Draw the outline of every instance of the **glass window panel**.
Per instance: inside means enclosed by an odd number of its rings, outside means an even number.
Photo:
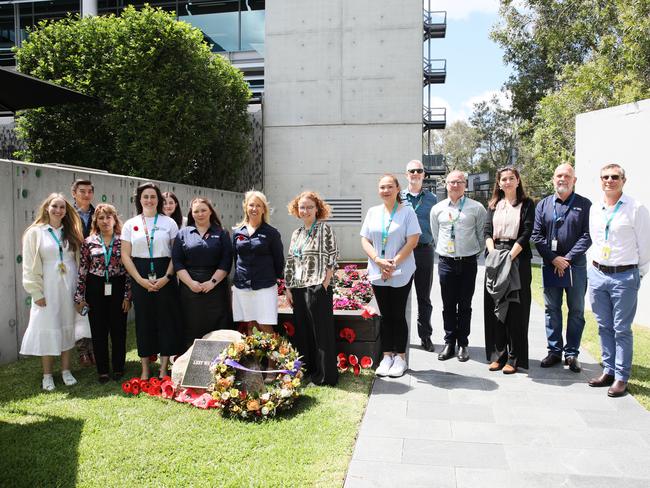
[[[241,11],[241,50],[254,50],[264,56],[265,15],[265,10],[253,10],[249,11]]]
[[[13,54],[11,50],[15,44],[14,6],[12,5],[7,4],[3,5],[0,5],[0,66],[14,65]]]
[[[212,45],[213,52],[227,52],[239,50],[239,7],[238,0],[226,0],[222,1],[207,1],[201,2],[193,1],[179,2],[178,20],[190,23],[202,31],[207,42]]]

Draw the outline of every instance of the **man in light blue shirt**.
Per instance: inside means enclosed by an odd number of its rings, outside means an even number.
[[[463,172],[455,170],[447,174],[446,183],[448,198],[435,205],[431,211],[430,218],[431,231],[435,242],[435,250],[439,257],[438,267],[443,307],[443,321],[445,332],[445,345],[443,350],[438,356],[438,360],[448,360],[456,354],[459,361],[463,362],[469,360],[468,343],[471,319],[471,303],[474,291],[477,271],[477,255],[485,248],[484,227],[487,212],[480,203],[465,196],[466,178]],[[454,347],[458,344],[457,355]]]
[[[433,237],[431,233],[429,216],[432,208],[437,202],[436,196],[422,188],[425,174],[423,164],[418,160],[412,160],[406,166],[406,177],[408,181],[408,189],[401,192],[402,200],[406,206],[410,206],[415,210],[422,233],[419,238],[418,244],[413,253],[415,258],[416,268],[414,276],[414,281],[418,305],[418,317],[417,321],[418,331],[423,349],[430,352],[434,352],[434,346],[431,340],[432,329],[431,322],[432,307],[430,297],[432,284],[434,260]]]

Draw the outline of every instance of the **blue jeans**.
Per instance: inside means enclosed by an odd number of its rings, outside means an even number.
[[[620,273],[606,274],[589,265],[588,274],[590,303],[598,324],[602,351],[603,373],[610,375],[615,375],[615,379],[627,382],[630,376],[633,350],[633,336],[631,328],[636,311],[638,290],[640,286],[640,278],[638,269],[634,269]]]
[[[544,289],[545,313],[545,324],[549,353],[561,357],[563,351],[566,358],[571,356],[578,357],[581,338],[585,324],[584,313],[584,303],[587,286],[587,272],[586,265],[571,265],[573,286],[568,288],[550,287]],[[562,305],[564,292],[566,292],[568,312],[566,335],[566,344],[563,344],[562,332],[563,328]]]

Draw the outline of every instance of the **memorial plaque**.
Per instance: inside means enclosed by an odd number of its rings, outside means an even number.
[[[213,383],[213,377],[209,369],[210,365],[215,358],[220,355],[223,350],[232,343],[229,341],[219,341],[200,339],[196,339],[193,345],[193,349],[186,367],[181,386],[187,388],[206,388]]]

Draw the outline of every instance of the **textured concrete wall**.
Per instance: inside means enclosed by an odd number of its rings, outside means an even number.
[[[403,173],[406,162],[421,155],[422,57],[422,6],[420,0],[266,0],[266,68],[264,112],[264,189],[275,210],[272,220],[287,240],[298,222],[286,214],[286,202],[303,189],[313,189],[325,197],[357,197],[362,199],[364,216],[368,207],[378,204],[377,183],[380,175],[386,172]],[[344,259],[358,259],[364,257],[359,242],[360,224],[334,226]]]
[[[609,163],[618,163],[625,169],[627,181],[624,188],[625,193],[640,201],[650,210],[650,194],[647,189],[650,178],[650,168],[648,164],[648,154],[650,154],[650,139],[647,134],[650,127],[650,98],[642,101],[578,115],[576,119],[576,174],[578,181],[575,190],[595,202],[603,200],[599,176],[601,167]],[[638,305],[635,322],[650,327],[650,287],[647,277],[643,279],[639,294]]]
[[[140,183],[148,180],[117,175],[4,160],[0,160],[0,221],[7,232],[0,233],[0,363],[16,360],[20,342],[27,326],[29,313],[29,298],[22,288],[21,243],[22,234],[34,218],[35,210],[50,193],[58,191],[70,197],[70,186],[76,178],[89,178],[95,186],[95,203],[105,202],[115,205],[123,221],[136,214],[132,196]],[[157,181],[162,191],[172,191],[178,196],[184,215],[188,212],[190,202],[196,195],[208,198],[214,203],[225,227],[232,227],[241,217],[242,193]]]

